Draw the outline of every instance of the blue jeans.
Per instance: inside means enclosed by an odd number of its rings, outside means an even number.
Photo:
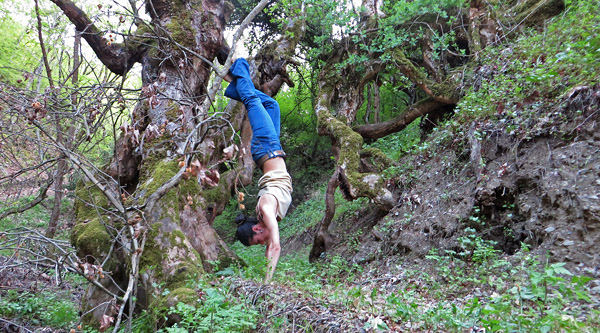
[[[255,162],[265,155],[272,157],[279,156],[274,152],[282,149],[279,138],[280,134],[280,109],[278,104],[273,98],[254,88],[249,72],[249,65],[246,59],[238,58],[233,64],[229,71],[233,79],[225,91],[225,96],[243,103],[247,110],[250,123],[253,131],[253,135],[251,143],[251,152]]]

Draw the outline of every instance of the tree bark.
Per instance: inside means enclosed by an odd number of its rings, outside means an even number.
[[[381,119],[381,110],[380,87],[380,83],[376,81],[372,83],[373,102],[374,116],[374,123],[380,123]]]
[[[60,159],[58,163],[55,171],[54,180],[54,203],[47,229],[45,235],[46,237],[50,238],[54,238],[58,224],[58,220],[60,216],[60,211],[62,203],[63,191],[63,179],[66,172],[67,167],[67,163],[64,159]]]
[[[339,172],[337,169],[330,179],[327,186],[325,197],[325,214],[319,224],[313,240],[313,244],[309,256],[309,261],[313,262],[319,259],[330,247],[333,241],[331,236],[329,234],[328,229],[335,214],[335,191],[339,184]]]

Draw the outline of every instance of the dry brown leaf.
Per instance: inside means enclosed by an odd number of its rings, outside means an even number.
[[[109,328],[114,321],[114,317],[103,315],[101,319],[100,320],[100,324],[99,331],[102,332]]]
[[[223,160],[228,160],[233,158],[238,149],[237,145],[233,144],[223,149]]]
[[[196,160],[190,163],[190,173],[195,177],[197,177],[201,170],[202,171],[204,169],[199,161],[200,160]]]
[[[207,186],[212,187],[216,187],[218,184],[220,179],[220,175],[218,171],[214,170],[207,170],[203,172],[199,175],[199,176],[201,183]]]

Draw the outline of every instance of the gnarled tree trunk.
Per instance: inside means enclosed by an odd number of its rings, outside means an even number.
[[[53,0],[75,25],[106,67],[123,76],[136,61],[142,64],[142,95],[132,114],[131,124],[121,126],[122,133],[116,144],[114,156],[102,174],[86,174],[86,182],[78,186],[77,218],[71,239],[82,259],[82,268],[100,273],[90,276],[94,283],[84,295],[83,312],[89,312],[86,322],[97,325],[104,316],[113,316],[123,310],[126,300],[130,312],[134,306],[132,294],[136,294],[137,304],[163,310],[179,302],[194,303],[197,299],[196,291],[186,286],[186,281],[214,268],[215,262],[220,268],[238,259],[211,227],[215,217],[222,212],[238,181],[245,185],[251,181],[253,165],[249,149],[251,130],[241,103],[231,103],[222,114],[213,111],[205,100],[208,93],[207,87],[212,69],[220,71],[211,61],[227,46],[223,44],[223,31],[233,8],[231,4],[222,0],[154,0],[146,2],[146,10],[152,19],[150,23],[139,23],[137,32],[122,44],[111,44],[104,41],[90,19],[69,0]],[[284,70],[303,31],[303,21],[294,21],[287,27],[296,33],[286,35],[259,53],[256,85],[270,95],[275,95],[284,82],[293,85]],[[225,163],[233,158],[224,154],[224,149],[232,144],[238,130],[243,145],[234,168],[221,174]]]

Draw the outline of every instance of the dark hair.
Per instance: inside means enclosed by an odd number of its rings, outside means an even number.
[[[250,241],[256,233],[251,228],[259,222],[256,218],[248,217],[243,214],[239,214],[236,218],[235,221],[238,226],[236,233],[236,237],[242,244],[246,246],[251,246]]]

